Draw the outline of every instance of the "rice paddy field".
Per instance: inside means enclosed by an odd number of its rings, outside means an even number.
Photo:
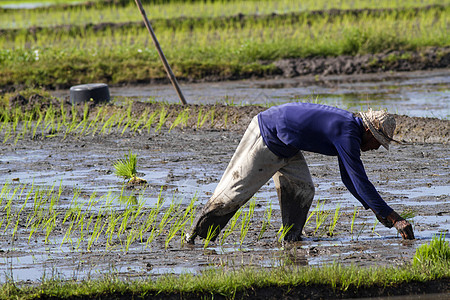
[[[243,78],[279,75],[283,73],[276,62],[284,59],[316,57],[334,57],[342,55],[362,55],[389,52],[381,61],[375,58],[367,62],[365,67],[387,68],[393,61],[404,60],[416,61],[416,53],[423,54],[432,47],[437,58],[447,57],[449,44],[448,25],[449,1],[301,1],[276,1],[144,1],[144,6],[163,50],[177,77],[181,80],[194,81]],[[0,12],[0,86],[21,86],[68,87],[79,83],[106,81],[111,84],[164,81],[166,77],[157,53],[134,1],[127,1],[107,3],[98,1],[89,5],[83,5],[39,7],[32,9],[13,9],[3,8]]]
[[[175,74],[188,94],[188,105],[176,104],[164,69],[134,1],[0,1],[0,215],[0,299],[73,298],[281,298],[303,299],[432,295],[436,300],[448,297],[450,251],[449,112],[450,56],[449,23],[450,1],[321,1],[256,1],[142,1],[163,50]],[[280,212],[274,184],[270,181],[235,215],[216,241],[198,240],[191,246],[183,240],[196,214],[212,194],[251,117],[273,105],[290,101],[310,101],[338,106],[355,112],[368,106],[388,107],[397,117],[396,139],[405,144],[392,146],[393,150],[364,153],[362,158],[370,179],[387,203],[413,224],[416,240],[404,242],[393,229],[386,229],[342,186],[336,159],[305,152],[317,190],[302,242],[284,243]],[[71,105],[68,95],[70,85],[104,81],[112,88],[110,103]],[[318,95],[304,87],[317,86]]]

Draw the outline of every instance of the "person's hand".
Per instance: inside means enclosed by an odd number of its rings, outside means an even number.
[[[415,238],[411,224],[400,216],[394,211],[392,211],[390,215],[388,215],[386,219],[391,222],[392,222],[393,225],[401,235],[403,239],[410,239],[410,240]]]
[[[414,235],[413,231],[412,226],[409,222],[403,219],[403,220],[396,221],[394,224],[394,226],[398,231],[401,235],[403,239],[407,239],[411,240],[415,238]]]

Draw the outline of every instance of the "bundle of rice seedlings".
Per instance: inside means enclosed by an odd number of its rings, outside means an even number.
[[[137,177],[136,164],[137,166],[137,155],[133,154],[130,149],[128,156],[126,153],[124,159],[119,159],[113,166],[115,169],[115,175],[116,175],[125,179],[128,180],[127,185],[138,185],[148,183],[145,179]]]

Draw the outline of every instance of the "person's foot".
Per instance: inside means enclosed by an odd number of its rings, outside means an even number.
[[[302,239],[302,231],[289,231],[284,237],[284,241],[288,242],[292,242],[301,241]]]

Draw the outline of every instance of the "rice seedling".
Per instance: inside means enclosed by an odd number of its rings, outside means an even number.
[[[355,206],[352,217],[351,226],[350,232],[352,236],[353,239],[353,235],[354,227],[356,216],[358,212],[358,208],[356,207]]]
[[[336,227],[337,222],[339,219],[341,214],[340,211],[340,205],[338,204],[336,208],[334,216],[332,221],[330,222],[328,230],[328,236],[334,236],[334,231]]]
[[[241,247],[247,234],[251,224],[251,219],[253,216],[254,210],[256,203],[255,199],[253,199],[249,201],[249,206],[247,211],[243,213],[241,223],[240,233],[239,240]]]
[[[206,238],[204,239],[204,243],[203,248],[206,249],[211,241],[213,237],[215,237],[218,233],[218,226],[215,226],[211,225],[208,229]]]
[[[148,115],[148,111],[146,109],[143,114],[142,113],[138,120],[134,125],[132,129],[130,129],[134,132],[136,132],[144,121],[145,120],[146,120]]]
[[[115,174],[119,177],[121,177],[128,180],[128,184],[145,184],[147,181],[144,179],[137,177],[136,164],[137,166],[137,155],[132,154],[132,151],[130,150],[128,155],[126,154],[125,153],[125,158],[123,159],[118,160],[113,166],[115,170]]]
[[[282,242],[287,234],[292,228],[294,224],[290,224],[292,225],[286,226],[282,225],[278,231],[277,234],[279,236],[278,241],[279,243],[283,243]]]
[[[145,128],[147,128],[147,132],[150,133],[151,127],[156,118],[157,114],[158,116],[158,111],[154,111],[149,117],[144,127]]]
[[[181,113],[179,113],[177,117],[171,125],[169,129],[169,132],[174,128],[179,125],[187,126],[187,124],[189,117],[189,108],[185,108]]]
[[[159,115],[159,122],[156,127],[155,130],[157,132],[159,132],[162,128],[166,121],[168,117],[168,113],[165,107],[166,106],[162,106]]]
[[[440,234],[439,237],[436,235],[434,235],[429,244],[423,244],[416,249],[416,252],[413,258],[413,266],[420,267],[429,267],[433,264],[439,263],[440,261],[449,262],[450,260],[450,249],[449,242],[445,240],[445,234]]]
[[[243,208],[241,207],[230,220],[229,224],[225,230],[222,235],[221,242],[222,246],[223,245],[226,238],[233,233],[234,230],[241,215],[243,211]]]
[[[260,240],[267,229],[267,227],[269,227],[271,223],[272,209],[272,202],[270,202],[269,205],[265,211],[262,223],[260,232],[257,239]]]

